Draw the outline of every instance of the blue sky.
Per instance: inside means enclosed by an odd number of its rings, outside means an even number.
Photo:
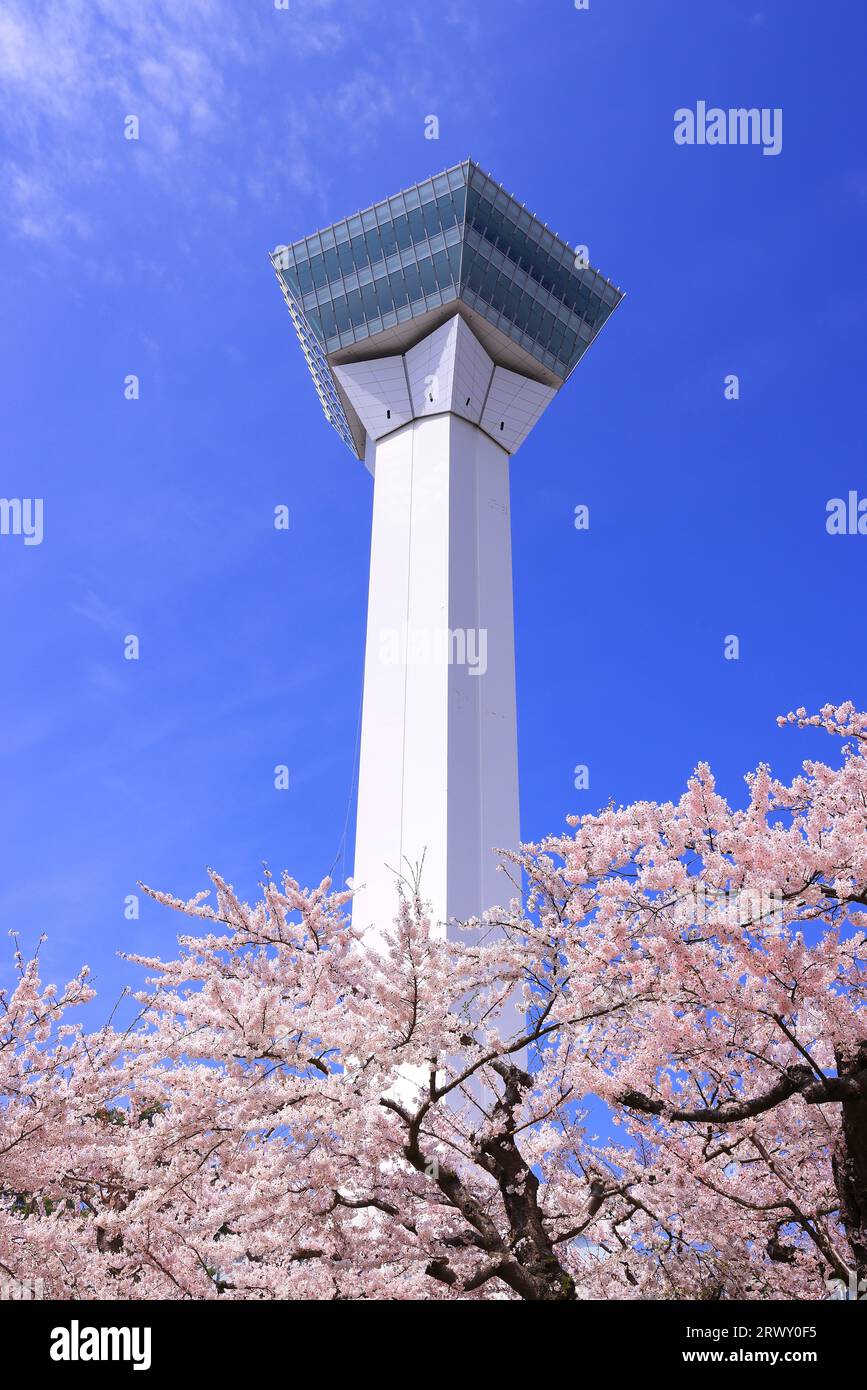
[[[742,773],[766,757],[781,775],[830,744],[774,727],[778,711],[867,695],[864,619],[867,537],[827,535],[826,500],[867,489],[863,424],[867,195],[863,61],[867,16],[858,0],[736,0],[690,7],[667,0],[593,0],[585,13],[568,1],[291,0],[286,12],[268,0],[6,1],[0,21],[3,369],[0,378],[3,496],[44,498],[43,544],[0,536],[3,641],[0,689],[0,922],[32,944],[44,930],[46,975],[66,977],[85,959],[99,979],[98,1018],[134,971],[114,956],[118,948],[170,954],[179,918],[145,901],[139,922],[123,919],[124,899],[139,879],[186,897],[201,888],[208,863],[252,896],[262,860],[314,883],[333,865],[351,873],[352,819],[345,859],[339,858],[350,801],[362,668],[371,503],[371,478],[324,422],[266,252],[471,155],[628,293],[625,301],[513,463],[512,486],[523,836],[559,830],[566,814],[615,801],[676,796],[697,759],[709,758],[727,795],[743,796]],[[783,108],[783,150],[675,146],[673,112],[697,103]],[[273,507],[289,505],[290,531],[274,532]],[[123,660],[123,637],[139,635],[140,660]],[[723,399],[725,374],[739,374],[740,400]],[[574,530],[574,507],[590,505],[590,531]],[[590,789],[572,788],[575,764],[589,765]],[[273,788],[276,763],[290,766],[290,790]],[[123,399],[126,374],[140,376],[140,400]],[[123,140],[126,115],[139,115],[140,140]],[[739,636],[740,660],[723,659],[726,635]],[[423,138],[427,115],[439,116],[440,140]]]

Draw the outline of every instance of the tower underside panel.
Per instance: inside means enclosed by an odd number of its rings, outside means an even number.
[[[334,369],[336,377],[370,438],[377,440],[410,421],[414,413],[409,396],[403,358],[398,355],[359,362]]]
[[[458,313],[404,355],[376,358],[333,368],[336,379],[370,440],[379,441],[412,420],[450,413],[479,426],[504,450],[514,455],[556,393],[556,389],[495,364]]]

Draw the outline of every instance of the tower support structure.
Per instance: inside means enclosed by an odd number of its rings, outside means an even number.
[[[551,388],[496,365],[457,313],[404,355],[360,361],[335,369],[337,378],[368,432],[367,462],[375,478],[359,771],[354,920],[374,936],[390,925],[397,910],[396,878],[419,883],[437,933],[510,899],[513,881],[498,871],[497,849],[516,849],[520,839],[508,446],[516,448],[554,394]]]
[[[507,902],[516,886],[500,868],[497,849],[516,850],[520,839],[509,481],[510,460],[622,299],[621,291],[587,262],[586,246],[572,247],[470,160],[461,163],[272,253],[272,260],[324,413],[343,441],[374,475],[374,494],[359,770],[353,920],[375,944],[389,931],[398,910],[397,880],[418,885],[436,933],[451,937],[457,924]]]

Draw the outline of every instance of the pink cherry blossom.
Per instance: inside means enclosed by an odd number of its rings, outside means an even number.
[[[867,1029],[864,1010],[867,889],[867,716],[847,704],[788,714],[780,723],[824,730],[844,742],[832,765],[811,761],[786,785],[763,765],[747,778],[746,805],[730,808],[701,763],[677,803],[640,803],[572,819],[569,830],[504,858],[523,873],[524,893],[488,916],[497,931],[451,943],[431,931],[420,887],[399,899],[385,954],[365,943],[348,920],[349,893],[266,877],[258,902],[248,905],[214,872],[211,891],[186,903],[157,892],[156,899],[195,921],[173,960],[130,956],[146,973],[135,1024],[88,1034],[67,1021],[68,1010],[92,997],[85,973],[56,993],[40,984],[37,961],[17,960],[17,985],[0,1004],[0,1277],[41,1281],[51,1298],[409,1299],[824,1299],[831,1279],[867,1278]]]

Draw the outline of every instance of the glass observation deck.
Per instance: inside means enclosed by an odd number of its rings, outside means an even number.
[[[582,263],[574,248],[555,235],[470,160],[270,254],[326,416],[353,452],[363,457],[364,433],[331,371],[332,364],[404,351],[457,311],[462,314],[495,361],[556,388],[565,381],[623,296],[620,290],[596,270]]]

